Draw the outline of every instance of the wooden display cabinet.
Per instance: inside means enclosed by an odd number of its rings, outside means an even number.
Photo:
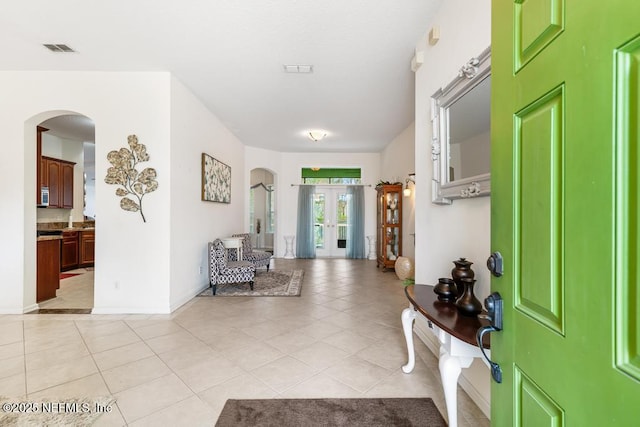
[[[377,262],[377,267],[383,267],[385,270],[389,268],[394,268],[397,258],[402,255],[402,194],[403,188],[401,184],[389,184],[376,186],[377,194],[377,238],[376,242]]]

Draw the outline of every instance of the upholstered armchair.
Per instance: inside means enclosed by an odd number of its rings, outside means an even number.
[[[232,237],[242,237],[243,241],[242,256],[243,260],[251,262],[256,267],[266,266],[267,272],[269,271],[270,261],[272,255],[269,252],[253,250],[251,242],[251,237],[249,233],[241,233],[239,234],[233,234]]]
[[[255,268],[254,264],[248,261],[229,261],[227,258],[227,253],[222,241],[219,238],[208,244],[209,256],[209,279],[212,286],[213,295],[216,295],[217,284],[238,283],[248,282],[250,286],[251,290],[253,290],[254,279],[255,275]]]

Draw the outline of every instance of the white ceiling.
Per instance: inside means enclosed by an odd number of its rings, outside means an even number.
[[[97,1],[75,0],[4,1],[0,15],[1,70],[72,70],[169,71],[187,86],[246,145],[282,151],[378,152],[414,120],[414,86],[410,63],[416,43],[424,32],[441,0],[122,0]],[[283,64],[309,64],[314,66],[312,74],[288,74],[283,72]],[[313,143],[304,136],[305,129],[326,129],[328,136],[322,143]],[[42,47],[45,43],[68,44],[76,53],[53,53]]]

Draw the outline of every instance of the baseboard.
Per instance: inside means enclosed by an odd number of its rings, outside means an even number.
[[[171,314],[169,307],[163,307],[93,307],[91,314]]]
[[[185,294],[175,302],[171,302],[170,309],[172,313],[185,304],[190,301],[205,290],[211,286],[207,284],[200,288],[194,293],[190,292]]]
[[[39,309],[39,305],[36,303],[29,306],[23,308],[23,312],[21,313],[28,313]]]
[[[427,319],[419,313],[417,313],[414,328],[414,333],[437,358],[439,358],[439,352],[440,344],[437,338],[430,330],[428,326]],[[490,401],[464,376],[464,368],[458,380],[458,384],[469,396],[489,420],[491,411],[490,405]]]
[[[38,304],[32,304],[32,305],[25,307],[0,307],[0,315],[17,315],[24,314],[38,309],[39,308]]]

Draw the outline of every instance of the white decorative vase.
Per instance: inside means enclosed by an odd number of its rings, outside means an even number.
[[[399,256],[394,265],[395,272],[400,280],[404,280],[408,278],[413,278],[415,274],[414,263],[412,259],[404,256]]]
[[[284,259],[294,259],[295,257],[293,251],[293,247],[294,237],[296,237],[291,235],[288,235],[284,236],[286,248],[285,250]]]
[[[376,249],[375,244],[376,246],[376,241],[375,236],[371,235],[367,237],[369,246],[368,249],[368,256],[367,256],[369,260],[376,260],[377,258],[376,253]]]

